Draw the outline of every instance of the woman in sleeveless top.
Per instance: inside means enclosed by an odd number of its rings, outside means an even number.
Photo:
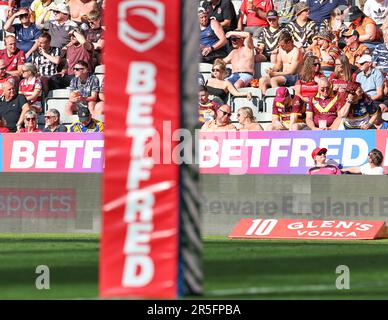
[[[252,94],[249,92],[241,92],[236,89],[228,80],[224,80],[226,73],[226,66],[225,62],[221,59],[216,59],[213,65],[212,72],[212,77],[207,80],[205,84],[208,90],[209,94],[219,98],[215,100],[221,100],[222,103],[225,104],[227,103],[229,93],[234,96],[243,97],[247,97],[249,100],[252,99]]]
[[[300,77],[297,81],[295,85],[295,94],[301,98],[304,102],[308,102],[310,98],[314,97],[318,92],[318,83],[319,78],[324,77],[320,70],[321,65],[317,56],[310,55],[306,57],[303,65]]]

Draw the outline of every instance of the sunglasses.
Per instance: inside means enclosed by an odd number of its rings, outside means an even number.
[[[36,118],[26,118],[26,121],[36,121]]]
[[[30,14],[27,13],[19,15],[19,18],[24,18],[28,17],[28,15]]]
[[[46,119],[50,119],[54,117],[55,116],[51,116],[45,115],[44,118]]]
[[[62,12],[55,10],[51,11],[55,14],[58,14]]]
[[[6,70],[6,67],[1,67],[0,70],[2,71]]]
[[[84,69],[86,68],[83,68],[73,67],[73,71],[79,71]]]
[[[316,154],[319,156],[325,155],[326,157],[326,153],[324,152],[320,152]]]
[[[229,118],[232,114],[224,111],[222,110],[218,110],[223,113],[224,117],[226,115],[228,115]]]
[[[212,72],[220,72],[220,69],[216,68],[214,68],[213,67]]]
[[[322,64],[318,63],[314,63],[313,65],[316,66],[320,66]]]
[[[359,64],[361,65],[365,65],[363,64],[368,63],[368,61],[366,61],[361,63]]]
[[[320,90],[325,91],[329,90],[331,88],[329,87],[321,87]]]
[[[233,37],[229,39],[233,42],[235,42],[239,40],[239,39],[240,38]]]

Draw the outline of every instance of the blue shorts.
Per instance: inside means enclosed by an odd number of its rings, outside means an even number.
[[[227,80],[233,84],[234,85],[238,80],[242,80],[244,82],[244,86],[248,86],[249,85],[251,80],[253,80],[253,76],[251,73],[243,72],[235,72],[237,73],[233,73],[228,77],[224,79]]]
[[[284,86],[288,87],[290,86],[294,86],[299,78],[299,75],[297,74],[295,75],[284,75],[284,76],[286,80],[286,83],[285,81]]]

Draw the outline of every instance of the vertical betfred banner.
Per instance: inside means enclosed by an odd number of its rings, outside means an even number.
[[[178,180],[179,176],[178,165],[170,162],[159,164],[145,155],[145,146],[151,137],[158,134],[162,136],[163,122],[168,122],[172,131],[180,127],[180,0],[129,0],[125,1],[107,1],[105,19],[107,30],[105,55],[106,75],[106,113],[104,194],[103,221],[100,257],[100,297],[149,297],[172,298],[177,297],[178,233]],[[172,145],[167,144],[163,152],[171,154]]]

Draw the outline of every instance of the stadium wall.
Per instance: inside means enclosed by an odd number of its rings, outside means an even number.
[[[316,219],[323,220],[382,220],[388,222],[388,196],[386,192],[388,188],[388,179],[384,176],[370,176],[352,175],[330,176],[286,175],[201,175],[202,197],[202,232],[204,236],[212,235],[227,236],[241,218]]]
[[[0,186],[0,233],[99,233],[101,228],[101,213],[102,195],[101,186],[101,173],[1,173]]]

